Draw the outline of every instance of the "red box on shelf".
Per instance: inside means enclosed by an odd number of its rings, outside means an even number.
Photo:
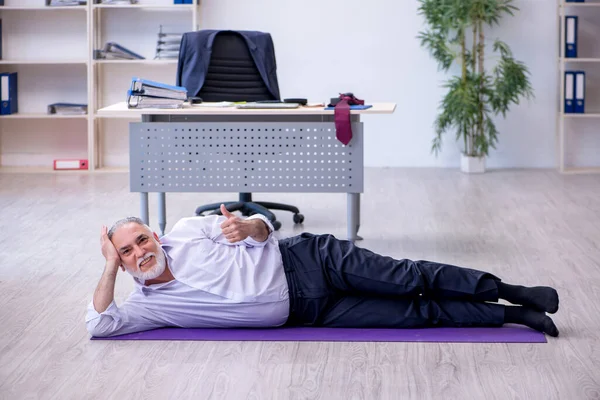
[[[54,170],[88,170],[88,159],[56,159],[54,162]]]

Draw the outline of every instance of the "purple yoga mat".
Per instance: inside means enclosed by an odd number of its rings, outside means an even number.
[[[528,328],[519,326],[506,326],[498,328],[436,328],[414,329],[362,329],[340,328],[287,327],[267,329],[203,329],[162,328],[143,332],[127,334],[108,338],[99,338],[93,337],[92,340],[165,340],[172,341],[176,340],[193,341],[316,341],[373,342],[457,342],[480,343],[546,343],[546,338],[544,334]]]

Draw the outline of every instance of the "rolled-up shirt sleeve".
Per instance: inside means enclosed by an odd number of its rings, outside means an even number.
[[[94,337],[107,337],[148,330],[157,328],[162,325],[158,322],[152,320],[148,312],[143,306],[127,301],[119,308],[113,299],[108,308],[103,313],[98,313],[95,308],[92,300],[88,306],[85,321],[88,332]]]
[[[254,214],[246,219],[261,219],[267,225],[269,233],[267,238],[262,242],[256,240],[249,236],[243,242],[250,246],[259,247],[265,246],[269,241],[272,237],[274,229],[273,225],[268,218],[261,214]]]

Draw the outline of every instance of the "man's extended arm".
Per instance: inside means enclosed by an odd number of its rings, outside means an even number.
[[[105,269],[94,293],[93,302],[95,310],[99,313],[103,312],[107,309],[114,299],[114,292],[116,277],[118,270],[121,265],[121,261],[118,252],[108,237],[107,232],[107,227],[103,226],[101,230],[101,251],[106,260]]]
[[[224,205],[221,205],[221,212],[226,219],[220,226],[223,234],[229,242],[234,243],[247,240],[249,238],[258,243],[264,243],[269,237],[271,230],[267,223],[262,216],[256,214],[256,218],[251,217],[246,219],[242,219],[236,216],[227,210]]]
[[[107,261],[104,271],[94,293],[93,302],[95,310],[99,313],[104,312],[114,300],[114,291],[116,279],[116,276],[118,272],[119,265],[114,262]]]
[[[270,230],[265,222],[261,219],[247,219],[246,221],[252,223],[253,227],[253,233],[249,235],[250,237],[258,242],[264,242],[269,236]]]

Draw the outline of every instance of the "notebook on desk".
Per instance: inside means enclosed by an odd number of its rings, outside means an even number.
[[[300,105],[297,103],[272,103],[268,102],[262,103],[249,102],[249,103],[240,104],[236,104],[235,108],[242,109],[291,109],[298,108]]]
[[[350,110],[364,110],[368,109],[372,107],[372,105],[350,105]],[[326,107],[325,110],[335,110],[335,107]]]

